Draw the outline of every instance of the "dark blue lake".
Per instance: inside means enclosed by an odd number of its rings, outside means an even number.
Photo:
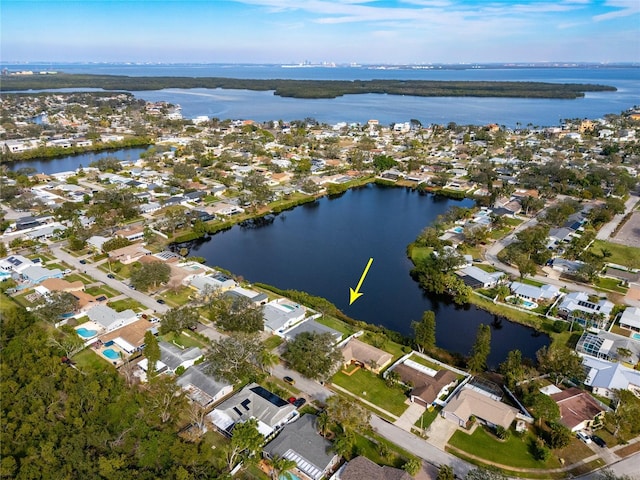
[[[93,162],[103,158],[110,157],[119,159],[121,161],[135,161],[140,158],[140,154],[147,150],[146,146],[121,149],[97,152],[91,152],[54,158],[19,161],[5,163],[10,170],[16,171],[22,168],[34,168],[37,173],[51,174],[56,173],[75,170],[81,166],[86,168]]]
[[[222,267],[252,282],[262,282],[286,289],[302,290],[328,299],[353,318],[380,325],[410,335],[410,321],[420,319],[424,310],[433,310],[437,315],[437,346],[465,355],[469,353],[479,324],[492,324],[492,349],[489,362],[493,367],[505,359],[507,352],[518,347],[526,357],[535,358],[535,352],[549,341],[548,337],[521,325],[499,320],[495,316],[471,306],[461,308],[426,294],[410,276],[412,264],[406,256],[406,247],[424,227],[430,224],[453,205],[471,206],[471,200],[457,201],[433,195],[423,195],[411,190],[370,185],[359,189],[353,189],[337,198],[325,198],[280,214],[259,225],[237,226],[193,247],[191,254],[205,257],[208,264]],[[370,257],[374,260],[361,289],[364,295],[349,307],[349,287],[355,287]]]

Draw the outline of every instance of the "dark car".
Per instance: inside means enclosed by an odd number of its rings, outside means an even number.
[[[596,435],[592,435],[591,438],[594,443],[600,447],[605,448],[607,445],[605,441],[600,437]]]
[[[107,274],[107,278],[113,279],[116,277],[112,274]]]
[[[165,300],[161,299],[157,299],[157,303],[161,304],[165,304],[166,303]]]
[[[293,405],[298,408],[302,407],[306,402],[306,399],[301,397],[300,397],[293,402]]]
[[[79,263],[84,265],[85,263],[86,265],[87,261],[83,259],[79,261]]]
[[[284,376],[286,377],[283,377],[284,382],[289,383],[287,384],[293,385],[295,384],[295,380],[292,378],[288,376]]]

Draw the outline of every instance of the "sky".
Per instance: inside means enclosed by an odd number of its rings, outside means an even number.
[[[0,5],[0,61],[5,63],[30,61],[63,62],[264,63],[321,63],[398,64],[522,62],[640,62],[640,0],[258,0],[118,0],[114,1],[84,0],[33,1],[29,0],[1,0]]]

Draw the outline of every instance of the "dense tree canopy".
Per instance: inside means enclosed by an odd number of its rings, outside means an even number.
[[[291,367],[305,376],[312,379],[323,379],[329,376],[342,358],[342,354],[334,345],[334,339],[331,334],[327,333],[307,332],[303,332],[297,335],[295,339],[287,343],[283,358],[288,362]]]
[[[130,277],[131,283],[137,290],[146,291],[151,287],[155,288],[160,284],[168,282],[170,277],[171,270],[170,266],[163,262],[157,261],[159,262],[152,262],[144,263],[137,269],[132,272]]]

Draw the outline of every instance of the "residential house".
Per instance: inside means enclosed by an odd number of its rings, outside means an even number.
[[[203,351],[198,347],[193,347],[181,349],[175,345],[161,340],[158,344],[161,354],[161,360],[163,364],[167,366],[167,369],[174,373],[180,367],[186,369],[190,367],[203,356]]]
[[[96,236],[91,236],[87,241],[87,245],[95,250],[99,252],[103,252],[102,251],[103,244],[112,239],[110,237]]]
[[[281,457],[295,462],[299,471],[313,480],[320,480],[328,475],[337,464],[340,457],[331,450],[332,444],[318,433],[316,425],[317,416],[310,414],[305,414],[296,421],[285,425],[276,438],[267,444],[263,449],[265,456],[270,458]]]
[[[251,383],[216,407],[208,416],[214,425],[224,434],[232,435],[233,426],[238,422],[243,422],[253,418],[257,420],[259,432],[267,438],[272,434],[297,417],[298,413],[295,406],[273,393],[255,383]]]
[[[413,387],[410,393],[410,401],[425,406],[429,406],[442,396],[447,394],[452,387],[457,383],[457,375],[448,369],[442,369],[437,371],[409,359],[394,367],[393,371],[399,375],[402,382]]]
[[[309,319],[296,325],[292,328],[284,332],[284,338],[288,341],[294,340],[296,336],[304,332],[311,332],[319,334],[329,333],[333,338],[335,342],[338,342],[343,336],[342,332],[340,332],[322,324],[313,319]]]
[[[605,360],[627,362],[634,365],[640,360],[640,342],[631,338],[601,330],[597,334],[586,330],[581,336],[576,345],[576,351],[581,354],[593,356]]]
[[[466,427],[472,416],[475,417],[478,421],[491,427],[499,426],[508,429],[519,412],[518,410],[499,401],[492,398],[488,395],[481,393],[475,389],[463,388],[454,395],[441,412],[442,416],[462,427]]]
[[[77,299],[78,303],[78,311],[84,312],[92,308],[97,305],[106,304],[108,298],[104,295],[100,295],[96,297],[84,291],[85,286],[81,281],[69,282],[60,278],[49,278],[42,282],[34,289],[43,295],[48,296],[51,292],[60,291],[69,293]]]
[[[90,320],[100,325],[108,332],[112,331],[132,323],[137,320],[137,314],[132,310],[128,309],[121,312],[117,312],[113,309],[105,305],[98,305],[88,310],[87,315]]]
[[[413,477],[403,470],[387,466],[382,466],[378,465],[364,456],[359,456],[346,463],[330,480],[412,480]]]
[[[110,251],[108,254],[110,261],[119,261],[123,264],[130,264],[138,260],[142,257],[151,254],[151,251],[145,248],[140,244],[133,244],[121,248]]]
[[[565,274],[575,274],[583,268],[585,262],[577,261],[573,261],[558,257],[554,258],[551,266],[555,270]]]
[[[208,364],[199,364],[188,368],[182,375],[178,377],[176,382],[182,389],[186,391],[188,397],[193,401],[204,407],[207,407],[219,401],[226,396],[233,392],[233,385],[223,380],[214,378],[206,373]]]
[[[21,270],[20,274],[25,282],[34,285],[39,284],[44,281],[48,279],[55,278],[62,278],[64,275],[63,271],[59,269],[54,269],[50,270],[41,266],[37,264],[32,264]]]
[[[591,388],[594,394],[608,398],[615,398],[615,390],[631,390],[636,396],[640,396],[640,371],[633,370],[621,364],[589,356],[584,356],[582,362],[587,372],[587,376],[584,383]]]
[[[268,300],[268,296],[263,293],[256,292],[252,290],[241,287],[239,286],[226,291],[224,294],[232,298],[247,298],[255,305],[262,305],[266,304]]]
[[[622,328],[627,328],[635,331],[640,332],[640,307],[627,307],[622,313],[619,318],[619,323]]]
[[[130,323],[126,323],[122,326],[111,329],[107,328],[107,333],[100,336],[100,340],[104,343],[113,342],[121,348],[126,354],[130,355],[135,352],[143,349],[145,333],[149,330],[153,330],[155,327],[151,322],[143,318],[138,319],[135,315]],[[94,309],[99,307],[94,307]]]
[[[468,266],[456,272],[461,278],[465,284],[473,288],[491,288],[497,285],[505,275],[504,272],[497,271],[489,273],[475,266]]]
[[[144,226],[136,226],[125,229],[116,230],[115,235],[120,237],[125,238],[130,241],[134,241],[141,240],[144,236]]]
[[[510,289],[513,295],[519,298],[533,302],[546,301],[552,300],[560,294],[560,289],[556,286],[547,284],[539,286],[535,286],[513,281],[510,285]]]
[[[213,291],[218,290],[225,291],[233,288],[237,286],[237,282],[228,276],[218,273],[205,276],[196,276],[191,279],[189,285],[192,288],[196,290],[201,294],[208,290]]]
[[[306,314],[306,307],[293,303],[287,299],[281,298],[270,302],[263,306],[264,327],[266,331],[276,334],[280,334],[296,323],[304,319]]]
[[[236,205],[231,204],[224,202],[218,202],[212,206],[212,213],[216,215],[222,215],[229,216],[242,213],[246,210]]]
[[[550,397],[555,401],[559,408],[560,412],[560,422],[573,432],[589,428],[596,419],[604,415],[606,408],[593,398],[589,393],[574,387],[557,393],[551,394]]]
[[[342,353],[345,365],[356,364],[364,368],[372,371],[378,373],[391,362],[393,356],[389,353],[363,342],[353,336],[342,348]]]
[[[605,298],[600,298],[596,301],[592,301],[587,293],[583,292],[571,292],[564,297],[558,306],[558,315],[570,321],[575,321],[586,327],[596,327],[601,329],[605,328],[614,306],[614,304]]]

